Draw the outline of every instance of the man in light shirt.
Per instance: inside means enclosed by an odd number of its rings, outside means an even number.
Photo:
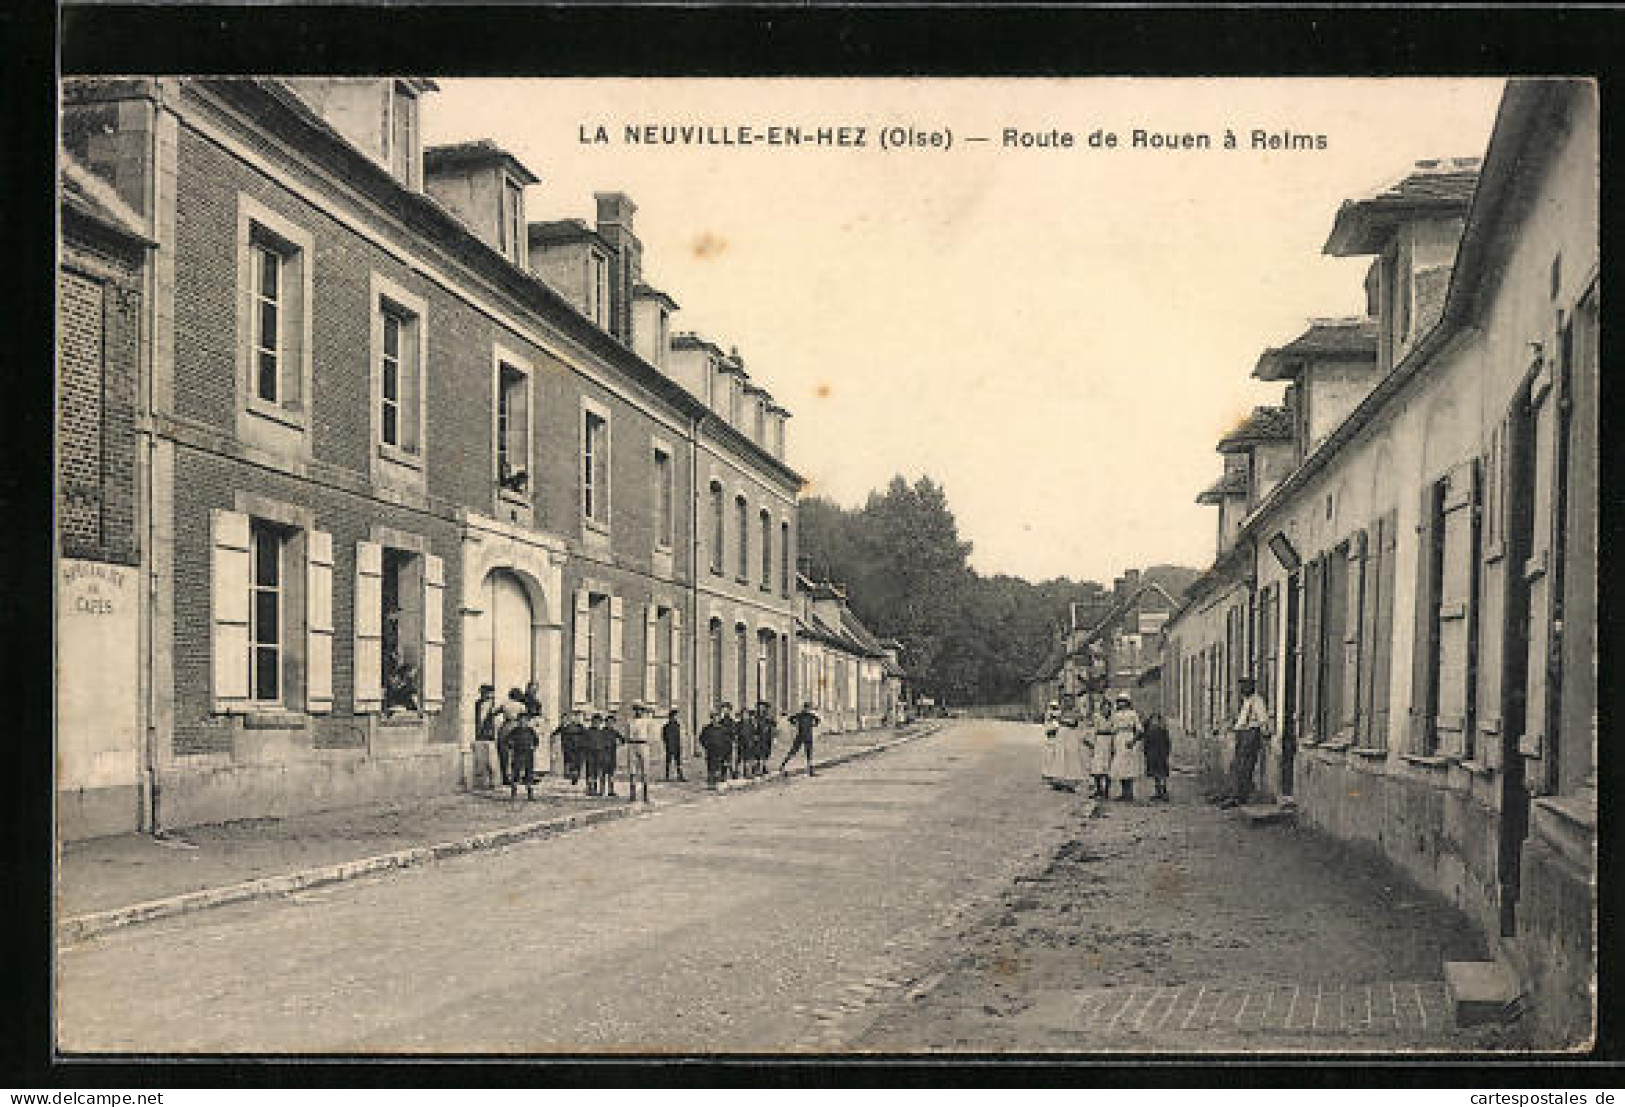
[[[1235,734],[1235,747],[1232,764],[1231,792],[1221,806],[1229,808],[1246,804],[1250,795],[1264,736],[1270,728],[1269,710],[1262,697],[1257,694],[1254,679],[1244,676],[1237,682],[1242,702],[1232,729]]]
[[[629,726],[626,738],[629,803],[636,802],[639,782],[642,786],[642,799],[644,803],[649,803],[648,784],[648,758],[651,745],[660,737],[660,727],[645,704],[637,702],[634,706],[634,717]]]

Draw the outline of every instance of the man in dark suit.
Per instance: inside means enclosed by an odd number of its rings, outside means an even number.
[[[583,767],[586,730],[582,725],[580,714],[572,711],[567,713],[559,725],[553,732],[553,736],[558,737],[565,772],[571,785],[575,785],[579,780]]]
[[[672,709],[662,729],[662,737],[665,755],[665,779],[670,780],[674,766],[677,778],[680,782],[685,780],[682,767],[681,730],[678,710]]]
[[[726,773],[726,758],[729,740],[722,710],[718,709],[702,730],[699,739],[706,758],[707,786],[715,790]]]

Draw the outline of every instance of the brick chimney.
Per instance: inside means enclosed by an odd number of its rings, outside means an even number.
[[[596,230],[612,249],[610,288],[610,332],[626,345],[632,346],[634,290],[641,281],[641,245],[632,228],[637,205],[623,192],[600,192],[594,194],[597,208]]]

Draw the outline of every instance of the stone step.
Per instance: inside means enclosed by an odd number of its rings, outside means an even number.
[[[1447,996],[1457,1027],[1468,1027],[1502,1020],[1521,996],[1521,989],[1515,976],[1507,967],[1495,961],[1446,962],[1444,968]]]

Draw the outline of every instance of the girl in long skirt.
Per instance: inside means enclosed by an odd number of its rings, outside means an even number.
[[[1059,733],[1059,705],[1052,701],[1046,710],[1043,725],[1045,733],[1045,746],[1041,771],[1042,779],[1052,787],[1060,790],[1061,749]]]
[[[1111,765],[1111,777],[1120,783],[1119,800],[1132,801],[1134,782],[1145,774],[1146,768],[1144,749],[1140,741],[1142,726],[1139,716],[1132,708],[1130,698],[1125,694],[1117,697],[1117,707],[1110,719],[1114,735],[1114,752]]]
[[[1108,799],[1110,794],[1110,775],[1114,749],[1114,732],[1111,713],[1108,705],[1103,699],[1093,723],[1095,735],[1092,757],[1091,772],[1093,780],[1092,797],[1099,799]]]

